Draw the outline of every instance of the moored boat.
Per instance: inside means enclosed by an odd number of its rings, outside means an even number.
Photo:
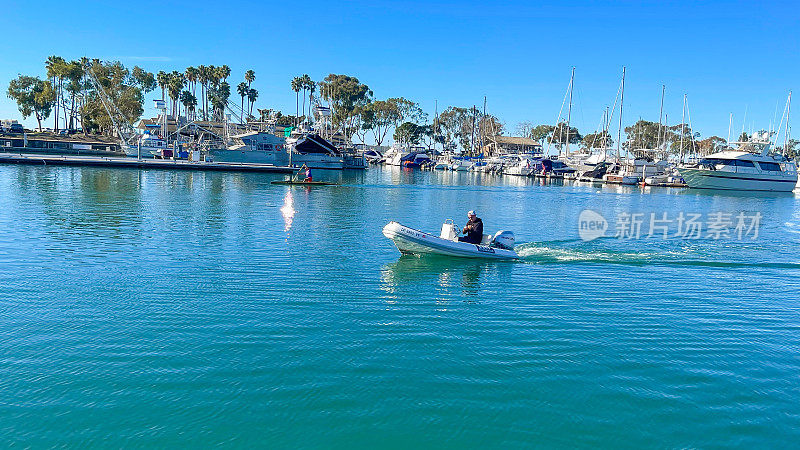
[[[689,188],[752,191],[789,192],[794,190],[797,184],[798,178],[796,165],[782,156],[769,154],[770,143],[765,137],[764,140],[756,140],[748,142],[739,142],[739,150],[727,150],[709,155],[693,165],[681,167],[677,169]]]

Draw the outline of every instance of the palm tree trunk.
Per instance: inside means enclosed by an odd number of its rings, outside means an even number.
[[[53,79],[53,89],[55,90],[56,96],[55,102],[54,121],[54,131],[56,132],[58,131],[59,115],[59,105],[58,90],[58,86],[56,82],[56,76],[54,76]]]
[[[295,119],[296,125],[294,126],[297,126],[299,122],[299,91],[300,90],[296,91],[296,115]]]

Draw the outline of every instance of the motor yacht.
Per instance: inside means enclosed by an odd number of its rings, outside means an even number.
[[[795,163],[778,154],[770,154],[770,141],[764,136],[755,135],[753,141],[745,142],[737,142],[738,148],[734,150],[728,150],[708,155],[695,164],[679,167],[678,171],[690,188],[752,191],[791,192],[796,187],[798,179],[797,168]]]

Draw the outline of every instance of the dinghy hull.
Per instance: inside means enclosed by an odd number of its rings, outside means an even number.
[[[504,260],[511,260],[518,259],[518,255],[512,250],[444,239],[435,235],[404,226],[396,222],[391,222],[383,228],[383,234],[393,242],[401,253],[422,255],[427,254],[433,254],[456,257]]]

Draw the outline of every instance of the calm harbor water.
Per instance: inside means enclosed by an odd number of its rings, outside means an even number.
[[[59,167],[0,166],[0,442],[25,446],[208,446],[448,448],[463,447],[790,447],[800,440],[800,199],[793,194],[755,196],[667,189],[548,184],[520,178],[376,169],[356,174],[325,173],[314,177],[341,181],[344,186],[309,189],[270,185],[278,176],[259,174],[190,173]],[[513,263],[402,257],[380,231],[390,219],[435,233],[447,217],[463,223],[468,209],[476,209],[489,230],[515,230],[523,259]],[[757,239],[578,239],[578,215],[592,208],[610,221],[624,213],[760,213]]]

